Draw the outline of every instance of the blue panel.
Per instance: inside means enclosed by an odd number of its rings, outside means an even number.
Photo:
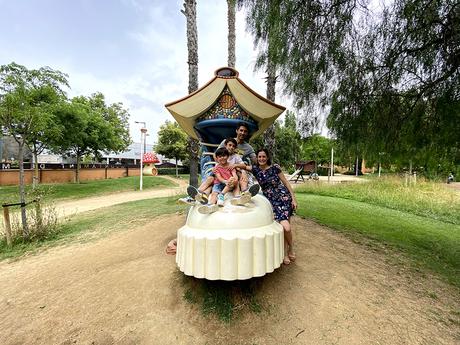
[[[213,119],[201,121],[195,124],[194,128],[198,133],[202,141],[207,143],[216,144],[220,144],[221,141],[229,137],[235,137],[237,125],[242,122],[246,124],[249,128],[249,133],[248,140],[254,132],[258,129],[257,125],[238,119],[229,119],[225,118],[223,119]]]

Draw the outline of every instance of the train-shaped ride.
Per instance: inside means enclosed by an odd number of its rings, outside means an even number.
[[[196,205],[190,208],[185,225],[178,230],[176,262],[180,270],[187,275],[210,280],[242,280],[262,276],[273,271],[281,265],[284,257],[284,239],[282,226],[274,220],[271,204],[262,194],[257,194],[248,204],[241,206],[233,206],[228,199],[217,212],[209,214],[200,214]],[[234,68],[224,67],[217,70],[213,79],[192,94],[173,102],[166,104],[166,108],[189,136],[199,140],[201,147],[200,169],[203,175],[214,167],[213,152],[225,138],[235,137],[237,125],[243,121],[249,129],[249,138],[262,134],[285,109],[260,95],[251,89],[238,78],[238,73]]]

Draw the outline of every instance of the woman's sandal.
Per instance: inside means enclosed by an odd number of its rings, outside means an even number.
[[[295,253],[292,253],[288,254],[288,257],[290,261],[294,262],[296,259],[296,255]]]

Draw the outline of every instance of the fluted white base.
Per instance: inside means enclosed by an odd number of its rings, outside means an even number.
[[[210,280],[242,280],[262,276],[273,271],[281,265],[284,255],[284,239],[282,226],[273,220],[272,208],[268,200],[261,195],[257,195],[245,206],[233,206],[227,199],[224,206],[214,213],[205,215],[199,213],[197,206],[192,207],[189,212],[186,224],[178,230],[176,262],[180,270],[187,275]]]

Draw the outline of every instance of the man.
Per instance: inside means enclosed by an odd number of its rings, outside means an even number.
[[[246,140],[249,134],[249,129],[246,123],[240,122],[237,127],[236,132],[237,150],[234,152],[242,156],[243,161],[249,161],[252,165],[257,163],[255,152],[252,147]],[[225,139],[220,143],[219,147],[225,147]]]

